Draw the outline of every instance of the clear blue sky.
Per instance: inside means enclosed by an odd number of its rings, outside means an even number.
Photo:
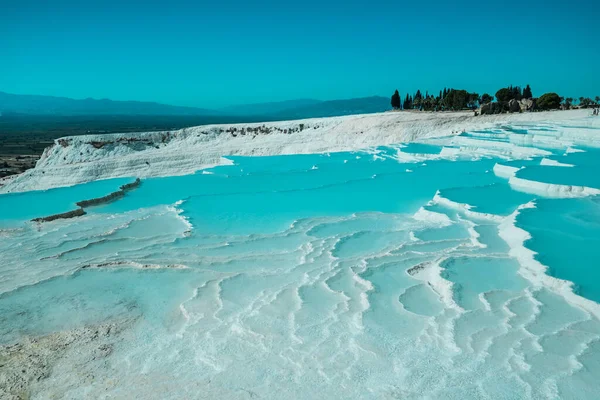
[[[391,95],[396,87],[403,94],[417,89],[435,91],[446,86],[493,94],[501,86],[530,84],[535,96],[553,90],[564,96],[600,96],[600,0],[567,1],[563,0],[493,1],[431,0],[427,1],[283,0],[246,1],[242,0],[189,1],[73,0],[0,0],[0,90],[12,93],[154,101],[172,104],[213,108],[233,104],[304,98],[330,99],[377,95]]]

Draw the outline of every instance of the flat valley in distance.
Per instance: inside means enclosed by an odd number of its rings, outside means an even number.
[[[56,138],[68,136],[116,133],[143,132],[173,130],[202,125],[282,121],[298,119],[374,113],[389,110],[389,99],[377,96],[349,99],[324,101],[305,99],[231,106],[221,109],[204,109],[189,107],[181,107],[149,102],[101,100],[89,99],[78,100],[60,97],[24,95],[18,95],[0,92],[0,178],[20,173],[34,166],[46,147],[50,146]]]
[[[264,121],[269,118],[254,116],[233,117],[223,116],[171,116],[129,115],[55,116],[27,115],[0,115],[0,178],[11,175],[17,174],[34,167],[46,147],[52,145],[55,139],[66,136],[151,131],[174,130],[186,127],[210,124],[254,122]]]

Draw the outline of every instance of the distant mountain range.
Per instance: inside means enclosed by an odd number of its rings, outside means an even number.
[[[390,99],[378,96],[369,97],[327,101],[323,101],[312,99],[303,99],[286,101],[233,106],[218,110],[228,115],[245,116],[263,116],[270,119],[296,119],[326,117],[382,112],[390,109]]]
[[[94,99],[90,98],[81,100],[60,97],[33,95],[19,95],[0,92],[0,114],[52,116],[193,116],[263,117],[268,120],[279,119],[294,119],[337,116],[366,113],[384,112],[390,108],[390,99],[377,96],[342,100],[324,101],[309,99],[302,99],[279,102],[262,103],[232,106],[214,110],[200,108],[175,106],[152,102],[130,101],[117,101],[106,99]]]
[[[277,117],[283,119],[297,119],[310,118],[327,117],[360,114],[365,114],[381,112],[391,109],[390,99],[378,96],[342,100],[318,101],[312,104],[308,104],[289,109],[281,110],[272,114]]]
[[[115,101],[107,99],[95,99],[89,98],[81,100],[59,97],[35,95],[19,95],[0,92],[0,113],[7,113],[41,115],[72,116],[83,115],[187,115],[214,115],[215,111],[191,107],[174,106],[151,102],[127,101]]]
[[[322,101],[311,99],[300,99],[296,100],[292,100],[277,102],[271,102],[251,104],[243,104],[231,106],[219,109],[220,112],[230,115],[248,116],[265,115],[273,115],[287,110],[291,110],[303,107],[311,106],[322,103]]]

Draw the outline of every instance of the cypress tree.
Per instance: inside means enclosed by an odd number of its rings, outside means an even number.
[[[523,98],[529,99],[533,97],[532,92],[530,86],[531,85],[527,85],[525,89],[523,91]]]
[[[391,105],[393,109],[400,109],[401,107],[401,103],[400,96],[398,91],[397,89],[393,95],[392,94],[391,101]]]
[[[522,97],[522,92],[520,87],[519,86],[515,86],[514,88],[513,86],[513,95],[512,93],[513,99],[520,100]]]

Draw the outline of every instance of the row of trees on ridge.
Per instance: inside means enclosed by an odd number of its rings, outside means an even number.
[[[424,94],[419,90],[413,95],[406,94],[403,102],[397,89],[391,99],[392,108],[397,109],[411,110],[412,109],[428,111],[455,110],[477,107],[481,97],[476,93],[470,93],[464,90],[449,89],[445,88],[436,96],[432,95],[427,92]]]
[[[468,109],[473,110],[482,105],[494,102],[494,96],[487,93],[481,95],[464,90],[444,88],[437,96],[432,95],[427,92],[423,95],[419,89],[413,96],[407,93],[403,101],[398,90],[392,95],[391,102],[392,108],[398,110],[446,111],[450,110],[454,111]],[[494,95],[501,111],[508,111],[508,105],[511,100],[521,101],[525,99],[532,99],[531,105],[532,109],[572,109],[575,98],[564,98],[555,93],[547,93],[534,100],[531,87],[527,84],[524,89],[518,86],[511,86],[499,89]],[[600,105],[600,96],[596,96],[595,101],[590,98],[579,97],[579,107],[585,108]]]

